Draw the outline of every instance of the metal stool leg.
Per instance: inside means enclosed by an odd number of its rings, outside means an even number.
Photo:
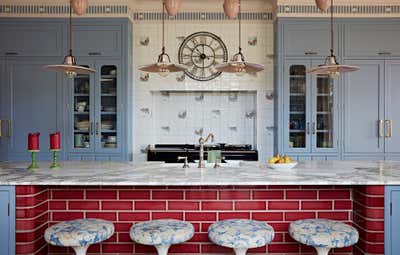
[[[328,254],[330,250],[330,248],[322,247],[315,247],[316,251],[317,249],[317,254],[320,255],[328,255]]]
[[[160,246],[155,246],[157,250],[158,254],[159,255],[166,255],[168,254],[168,250],[170,246],[171,245],[158,245]]]

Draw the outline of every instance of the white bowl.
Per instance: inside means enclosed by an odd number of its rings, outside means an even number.
[[[295,167],[298,163],[297,162],[293,162],[291,163],[281,163],[273,164],[269,163],[266,165],[270,168],[275,169],[291,169]]]

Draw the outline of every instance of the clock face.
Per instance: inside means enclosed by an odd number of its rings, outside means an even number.
[[[223,63],[228,61],[228,54],[227,49],[220,37],[208,32],[197,32],[187,37],[182,43],[179,49],[178,57],[179,59],[179,63],[187,66],[187,70],[185,70],[185,74],[195,80],[202,81],[208,81],[217,77],[222,73],[215,70],[215,65]]]

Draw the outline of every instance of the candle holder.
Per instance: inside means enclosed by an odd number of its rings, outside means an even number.
[[[40,151],[41,150],[28,150],[31,154],[31,163],[28,168],[28,170],[34,171],[35,170],[39,168],[39,167],[36,160],[36,153]]]
[[[58,154],[60,150],[58,149],[53,149],[51,150],[53,154],[53,161],[50,167],[50,169],[57,170],[61,168],[61,166],[59,162],[58,161]]]

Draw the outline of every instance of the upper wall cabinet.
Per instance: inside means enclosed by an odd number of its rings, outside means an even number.
[[[398,23],[383,23],[378,24],[370,22],[368,23],[363,23],[347,24],[344,27],[344,53],[345,57],[365,57],[400,56],[400,27]]]
[[[55,23],[49,24],[44,22],[39,24],[40,23],[21,22],[15,21],[17,22],[0,22],[0,56],[59,56],[63,55],[62,24],[60,23]]]
[[[110,24],[105,25],[102,24],[96,25],[94,21],[89,24],[85,22],[78,22],[73,25],[73,48],[75,56],[121,56],[122,40],[122,30],[121,25],[117,24],[116,25]]]
[[[285,56],[310,56],[308,57],[316,56],[318,57],[325,56],[329,53],[330,45],[330,26],[329,22],[323,21],[316,21],[298,22],[292,22],[283,24],[283,31],[284,29],[283,38],[283,52]],[[335,40],[335,48],[337,48],[338,40]],[[337,33],[337,26],[335,26],[335,33]]]

